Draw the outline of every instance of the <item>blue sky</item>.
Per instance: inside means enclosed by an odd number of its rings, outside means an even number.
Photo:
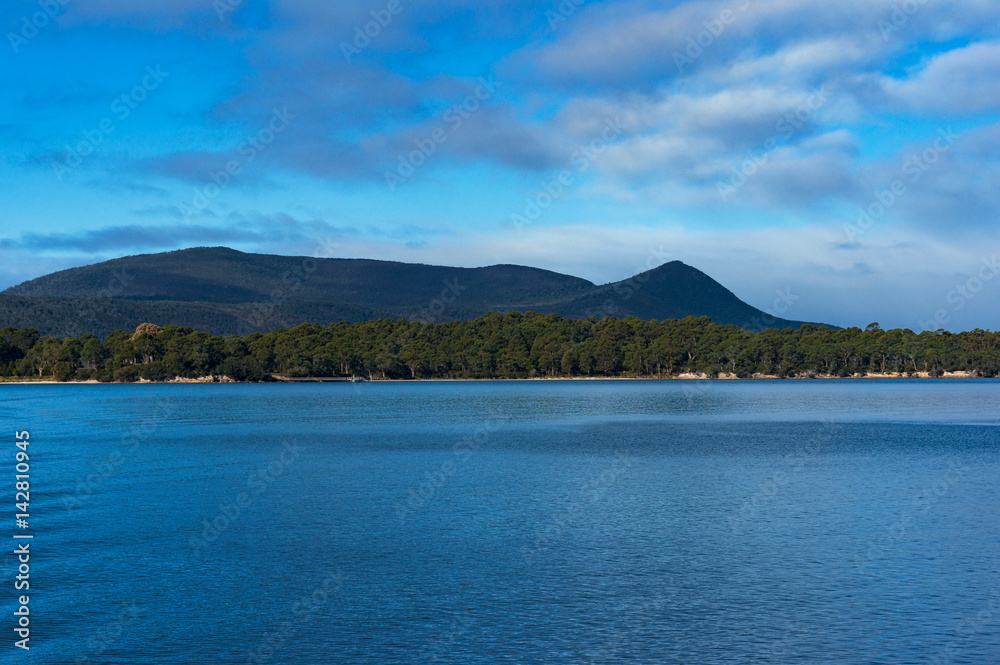
[[[945,329],[1000,328],[1000,229],[1000,24],[994,2],[745,0],[710,2],[460,1],[177,0],[152,3],[127,0],[17,0],[5,4],[0,97],[0,194],[2,202],[0,289],[57,269],[128,255],[209,245],[280,254],[376,258],[465,266],[517,263],[559,270],[599,282],[618,280],[667,260],[679,259],[709,273],[749,303],[791,318],[847,325]]]

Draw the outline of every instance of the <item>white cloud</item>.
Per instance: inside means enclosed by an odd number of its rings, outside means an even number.
[[[921,68],[906,78],[884,77],[881,82],[886,95],[897,107],[904,110],[959,115],[1000,112],[1000,42],[974,43],[973,44],[940,54],[931,59]]]

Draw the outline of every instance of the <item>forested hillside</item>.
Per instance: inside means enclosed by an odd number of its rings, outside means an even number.
[[[393,316],[391,312],[370,309],[342,303],[278,300],[253,303],[213,303],[158,300],[85,299],[79,300],[27,297],[0,294],[0,327],[34,328],[44,335],[63,337],[90,334],[103,338],[117,330],[132,330],[145,321],[156,321],[161,324],[188,327],[218,335],[245,335],[255,331],[267,332],[281,328],[293,327],[307,321],[325,324],[341,321],[364,321]]]
[[[0,294],[0,326],[29,327],[54,336],[74,336],[89,333],[103,338],[115,329],[131,330],[144,320],[228,335],[267,332],[308,322],[324,325],[342,321],[358,322],[382,318],[401,318],[429,323],[474,319],[492,312],[538,312],[570,318],[635,316],[647,320],[707,316],[718,323],[733,324],[751,330],[800,326],[802,322],[777,318],[751,306],[706,274],[679,261],[668,262],[614,283],[599,286],[580,278],[531,267],[509,265],[463,268],[360,259],[338,259],[249,254],[225,248],[197,248],[165,253],[127,257],[62,271],[22,283]]]

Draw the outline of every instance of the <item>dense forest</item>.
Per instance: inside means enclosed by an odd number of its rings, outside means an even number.
[[[143,324],[133,333],[116,331],[103,340],[91,335],[63,339],[39,335],[34,329],[0,329],[0,377],[111,382],[158,381],[212,377],[243,381],[269,381],[279,377],[336,377],[357,375],[372,379],[585,377],[670,377],[685,374],[794,377],[824,375],[847,377],[871,374],[940,375],[961,370],[988,378],[1000,374],[1000,333],[980,330],[958,333],[882,329],[877,325],[837,330],[812,325],[753,333],[731,325],[715,325],[706,316],[656,322],[635,318],[565,319],[552,315],[510,313],[491,314],[475,320],[430,324],[400,320],[383,320],[322,326],[306,324],[265,334],[258,332],[245,336],[215,336],[188,328]]]

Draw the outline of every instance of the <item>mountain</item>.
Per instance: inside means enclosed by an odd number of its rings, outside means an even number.
[[[480,268],[459,268],[363,259],[335,259],[249,254],[226,248],[197,248],[157,254],[131,256],[55,273],[19,284],[0,294],[0,326],[33,327],[46,335],[77,335],[87,332],[101,336],[116,329],[133,329],[141,322],[188,326],[218,334],[246,334],[255,330],[266,331],[311,322],[358,321],[379,318],[402,318],[433,322],[475,318],[488,312],[532,311],[572,318],[634,315],[645,320],[706,316],[719,323],[732,324],[748,329],[799,327],[803,323],[775,318],[745,303],[706,274],[676,260],[620,282],[599,286],[583,279],[541,269],[512,265],[498,265]]]

